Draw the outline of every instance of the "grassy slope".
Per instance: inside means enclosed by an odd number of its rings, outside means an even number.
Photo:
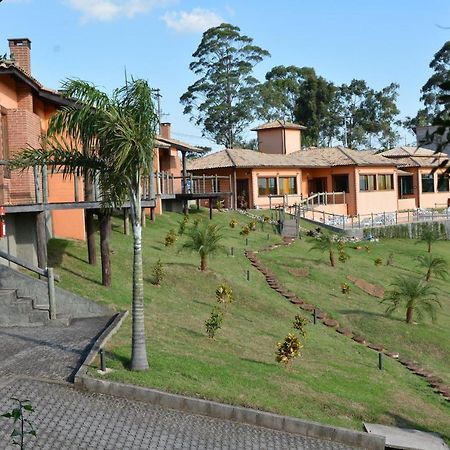
[[[290,372],[274,362],[275,344],[290,331],[292,318],[299,310],[269,288],[260,274],[251,267],[243,255],[244,241],[238,230],[227,227],[228,220],[234,216],[242,225],[250,220],[236,214],[215,214],[214,221],[223,225],[224,246],[235,248],[235,258],[219,254],[210,261],[210,271],[202,273],[196,269],[199,263],[197,256],[178,252],[180,242],[173,248],[164,248],[163,241],[168,228],[177,228],[181,215],[168,213],[144,229],[146,322],[151,370],[144,373],[132,373],[126,369],[130,354],[130,319],[126,322],[109,346],[108,365],[116,370],[107,376],[111,379],[160,388],[170,391],[242,405],[342,426],[360,429],[362,421],[400,424],[440,432],[449,439],[448,430],[449,408],[424,382],[393,361],[387,360],[385,372],[377,370],[377,354],[320,325],[310,325],[303,355]],[[61,286],[86,296],[113,304],[117,309],[130,308],[132,236],[122,236],[120,220],[114,223],[113,242],[113,286],[109,290],[99,285],[100,268],[86,265],[85,244],[55,240],[51,242],[50,254],[62,277]],[[217,284],[224,281],[232,287],[236,297],[215,340],[205,337],[204,324],[215,301],[214,292]],[[151,285],[150,267],[159,257],[165,265],[167,275],[161,287]],[[249,235],[250,247],[257,249],[267,244],[267,232],[258,231]],[[245,271],[251,268],[251,282],[245,280]],[[292,254],[301,254],[302,250],[293,248]],[[293,259],[282,263],[296,265]],[[270,243],[279,239],[271,234]]]

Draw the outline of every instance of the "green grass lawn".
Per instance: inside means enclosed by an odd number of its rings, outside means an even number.
[[[166,213],[143,230],[147,347],[151,369],[145,372],[135,373],[127,369],[130,358],[130,318],[108,345],[108,366],[115,370],[106,376],[112,380],[127,382],[274,412],[361,430],[362,421],[408,426],[438,432],[449,440],[450,406],[421,380],[395,361],[385,359],[385,371],[378,370],[376,353],[321,325],[310,325],[301,358],[288,370],[275,362],[276,343],[292,330],[292,319],[300,310],[269,288],[263,277],[244,257],[245,239],[239,233],[240,227],[251,220],[236,213],[214,213],[213,222],[223,226],[223,243],[228,252],[233,246],[235,257],[219,254],[210,260],[209,271],[203,273],[198,270],[199,260],[197,255],[179,252],[183,238],[179,238],[174,247],[164,247],[164,237],[170,228],[177,230],[182,214]],[[339,283],[349,270],[374,283],[382,272],[388,281],[389,270],[373,266],[373,258],[383,254],[379,243],[369,254],[353,255],[348,263],[333,270],[326,265],[326,257],[308,252],[309,243],[303,241],[259,256],[272,266],[287,286],[354,328],[363,322],[365,335],[375,334],[376,340],[388,344],[395,327],[411,335],[409,341],[399,336],[395,347],[400,351],[405,347],[422,353],[416,357],[444,377],[448,370],[448,361],[440,360],[449,354],[444,342],[448,340],[448,309],[443,309],[447,315],[436,325],[429,324],[406,327],[397,316],[385,319],[377,299],[371,298],[354,288],[348,299],[340,294]],[[109,289],[100,285],[100,267],[88,266],[85,243],[51,240],[49,252],[53,264],[62,278],[60,286],[100,302],[112,304],[117,310],[130,308],[131,288],[132,238],[122,234],[121,221],[117,219],[114,223],[112,241],[112,262],[113,284]],[[232,287],[236,302],[229,306],[222,328],[213,341],[206,336],[204,323],[215,303],[215,289],[222,281]],[[267,225],[264,231],[259,229],[249,235],[249,248],[257,249],[280,240]],[[402,255],[409,247],[411,253],[422,251],[422,247],[403,241],[393,241],[395,271],[406,270]],[[151,284],[151,268],[160,257],[167,273],[160,288]],[[305,280],[287,274],[287,268],[311,266],[311,276]],[[232,217],[240,223],[234,230],[227,225]],[[193,212],[190,219],[207,216],[206,212]],[[375,318],[383,328],[376,334],[377,326],[371,322]],[[250,270],[250,283],[246,279],[246,270]],[[440,287],[449,291],[448,285],[441,283]]]

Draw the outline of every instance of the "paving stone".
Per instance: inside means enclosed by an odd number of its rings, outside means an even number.
[[[336,329],[337,332],[347,337],[349,337],[353,336],[353,334],[351,330],[347,328],[342,328],[340,327]]]

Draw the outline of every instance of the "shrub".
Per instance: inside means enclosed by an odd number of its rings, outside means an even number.
[[[257,225],[255,221],[250,221],[252,222],[249,222],[247,226],[250,231],[255,231],[256,229],[256,225]]]
[[[234,302],[234,298],[232,289],[228,286],[225,284],[220,284],[216,289],[216,298],[218,303],[226,305]]]
[[[383,263],[383,261],[381,257],[377,257],[374,261],[375,266],[381,266]]]
[[[342,294],[348,295],[350,293],[351,289],[350,285],[347,283],[341,283],[341,290]]]
[[[219,212],[223,212],[222,211],[224,207],[224,200],[218,200],[216,203],[216,208]]]
[[[211,312],[210,317],[205,323],[206,332],[207,332],[209,338],[214,339],[216,331],[221,328],[221,327],[223,320],[223,312],[218,307],[214,307]]]
[[[189,221],[189,216],[185,215],[181,221],[179,223],[178,235],[181,236],[183,235],[187,224]]]
[[[234,219],[231,219],[229,223],[230,228],[235,228],[238,222]]]
[[[160,285],[165,275],[165,271],[162,263],[160,257],[152,268],[152,273],[153,277],[152,284],[157,286],[161,286]]]
[[[250,228],[249,230],[248,226],[244,226],[244,228],[243,226],[240,232],[240,235],[248,236],[250,232]]]
[[[296,315],[294,318],[293,324],[293,328],[299,331],[299,333],[304,339],[306,336],[306,329],[305,331],[306,326],[310,323],[308,319],[305,317],[301,315]]]
[[[177,237],[177,236],[174,230],[172,228],[167,234],[165,238],[165,246],[167,247],[171,246],[176,243]]]
[[[284,363],[287,368],[290,363],[291,364],[294,359],[300,355],[300,349],[303,347],[298,338],[298,337],[290,333],[285,337],[283,342],[277,343],[276,357],[276,361],[280,363]]]
[[[343,263],[345,263],[350,257],[351,256],[347,253],[343,251],[342,251],[340,252],[339,253],[338,260]]]
[[[270,221],[270,217],[266,215],[263,215],[263,222],[267,222],[266,223]]]
[[[392,266],[393,264],[394,257],[394,253],[392,252],[390,252],[387,259],[386,264],[388,266]]]

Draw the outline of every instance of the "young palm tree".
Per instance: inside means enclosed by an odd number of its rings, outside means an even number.
[[[80,82],[80,95],[76,106],[80,108],[80,116],[90,115],[89,125],[92,129],[92,135],[96,137],[96,147],[84,152],[78,150],[73,141],[68,141],[61,137],[51,136],[45,140],[42,148],[26,150],[18,155],[13,163],[13,167],[28,167],[38,165],[47,165],[61,169],[65,176],[76,174],[92,179],[97,178],[102,195],[102,199],[106,207],[120,207],[126,199],[130,199],[130,214],[133,233],[133,250],[132,337],[132,354],[131,369],[136,370],[148,369],[144,323],[144,300],[141,234],[141,177],[148,175],[152,169],[152,162],[155,132],[157,121],[152,100],[152,91],[145,80],[132,80],[123,87],[115,90],[111,98],[107,98],[105,94],[86,82]],[[91,107],[97,102],[103,102],[100,107]]]
[[[182,249],[198,253],[200,256],[200,269],[204,272],[207,268],[207,260],[209,255],[216,253],[220,250],[224,250],[224,247],[220,243],[223,236],[220,233],[220,229],[217,225],[209,224],[205,221],[192,225],[184,233],[188,239],[182,244]]]
[[[335,250],[337,250],[339,244],[339,240],[338,236],[334,234],[329,234],[323,233],[314,239],[313,244],[310,249],[310,251],[314,250],[318,250],[324,252],[328,252],[329,258],[330,263],[332,267],[335,267]]]
[[[417,260],[418,260],[420,266],[426,269],[426,274],[425,279],[427,282],[430,281],[432,275],[439,278],[444,279],[448,276],[448,265],[447,261],[443,258],[438,257],[434,257],[430,253],[423,255],[418,256]]]
[[[419,242],[423,242],[427,244],[427,249],[428,253],[431,253],[432,244],[436,241],[440,239],[440,237],[438,231],[436,231],[432,225],[427,224],[427,225],[422,227],[419,238]]]
[[[415,313],[421,319],[425,313],[430,316],[433,322],[436,320],[436,308],[441,306],[436,293],[432,286],[419,278],[415,278],[400,276],[390,285],[394,288],[387,292],[381,303],[391,303],[386,310],[386,314],[390,315],[400,307],[402,306],[406,307],[406,322],[411,325]]]

